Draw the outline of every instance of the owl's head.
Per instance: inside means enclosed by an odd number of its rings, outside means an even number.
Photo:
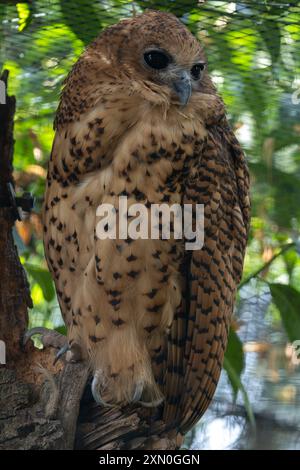
[[[154,93],[168,95],[172,101],[181,105],[186,105],[194,92],[203,91],[206,75],[206,63],[203,51],[198,41],[174,15],[158,11],[149,11],[130,19],[124,20],[106,30],[95,42],[91,47],[99,51],[105,51],[106,57],[111,64],[114,71],[127,77],[138,86],[143,87]]]
[[[173,105],[179,108],[189,104],[189,111],[206,116],[212,115],[212,101],[223,114],[223,105],[217,96],[216,91],[206,70],[205,56],[199,42],[173,14],[157,11],[149,11],[132,18],[123,20],[103,31],[100,35],[85,51],[73,67],[65,82],[55,121],[55,128],[76,120],[99,103],[110,103],[127,102],[126,106],[132,101],[132,112],[135,113],[139,103],[149,103],[161,106],[164,113]]]

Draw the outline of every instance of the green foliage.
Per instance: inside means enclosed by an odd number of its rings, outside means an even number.
[[[241,380],[240,375],[233,365],[227,357],[225,357],[224,360],[224,365],[223,363],[224,368],[227,373],[229,379],[235,390],[235,389],[240,391],[243,397],[245,408],[248,416],[249,422],[253,425],[251,426],[255,426],[255,420],[250,402],[245,388]]]
[[[197,8],[198,4],[199,4],[198,0],[190,0],[187,2],[175,0],[139,0],[136,2],[143,10],[148,9],[161,10],[170,12],[179,17],[185,16],[187,12],[193,8]]]
[[[52,301],[55,297],[55,292],[53,284],[52,278],[48,270],[38,267],[40,266],[33,265],[29,263],[24,263],[24,266],[27,272],[40,287],[42,291],[44,299],[48,302]]]
[[[30,23],[32,19],[32,17],[33,9],[32,4],[24,3],[17,3],[16,7],[17,7],[18,14],[19,18],[19,28],[18,28],[20,32],[24,30]]]
[[[241,387],[240,384],[240,377],[244,368],[244,361],[243,346],[241,341],[235,331],[231,328],[229,332],[228,343],[227,349],[225,355],[226,360],[224,366],[231,384],[235,397]],[[234,374],[231,372],[234,371]]]
[[[272,296],[274,303],[280,312],[281,318],[289,339],[292,342],[300,339],[300,292],[291,286],[277,283],[270,283],[269,286]]]
[[[60,0],[60,6],[64,23],[69,27],[78,38],[82,40],[85,45],[89,44],[97,35],[102,28],[101,13],[102,12],[98,11],[96,3],[90,2],[86,2],[86,0]],[[102,14],[106,15],[105,9]],[[80,13],[80,21],[78,15],[79,11]]]
[[[55,330],[59,333],[65,336],[66,336],[67,332],[66,327],[65,325],[62,325],[55,328]]]

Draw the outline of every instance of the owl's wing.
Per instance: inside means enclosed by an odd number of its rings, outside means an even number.
[[[249,176],[244,154],[225,117],[220,122],[209,127],[207,140],[199,159],[199,165],[192,175],[187,177],[184,202],[192,204],[204,204],[204,245],[202,249],[189,252],[186,269],[187,287],[185,298],[186,308],[176,314],[169,337],[166,383],[166,403],[164,417],[167,423],[177,421],[180,433],[186,433],[201,417],[212,399],[219,377],[227,344],[228,332],[234,305],[236,290],[241,278],[250,219]]]

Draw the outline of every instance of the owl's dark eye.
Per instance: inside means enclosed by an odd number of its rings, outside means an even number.
[[[191,74],[194,80],[199,80],[201,76],[201,72],[203,71],[205,67],[205,63],[198,63],[193,66],[191,70]]]
[[[170,62],[170,59],[164,52],[155,50],[147,51],[144,55],[144,59],[147,65],[154,69],[159,70],[166,68]]]

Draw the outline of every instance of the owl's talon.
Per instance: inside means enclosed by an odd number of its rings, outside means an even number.
[[[96,402],[104,407],[108,407],[111,408],[114,406],[109,403],[106,402],[101,396],[99,391],[100,379],[100,374],[97,372],[96,372],[93,378],[91,386],[91,389],[93,397]]]
[[[61,349],[65,345],[66,341],[66,336],[65,336],[54,330],[49,329],[44,327],[34,327],[26,332],[23,338],[23,346],[25,346],[29,340],[35,335],[41,335],[41,341],[44,347],[52,347],[56,349]]]
[[[140,401],[138,401],[139,404],[145,407],[156,407],[160,405],[164,400],[164,398],[161,398],[150,402]]]
[[[60,358],[70,350],[69,344],[67,343],[65,343],[59,350],[57,353],[53,362],[53,365],[55,365]]]
[[[43,335],[51,331],[46,328],[42,327],[36,327],[26,331],[26,332],[23,337],[23,341],[22,342],[24,347],[27,344],[28,340],[32,338],[32,336],[39,334],[39,335]]]
[[[144,386],[143,387],[143,383],[139,382],[136,386],[132,399],[133,404],[134,403],[139,402],[140,399],[142,395]]]

